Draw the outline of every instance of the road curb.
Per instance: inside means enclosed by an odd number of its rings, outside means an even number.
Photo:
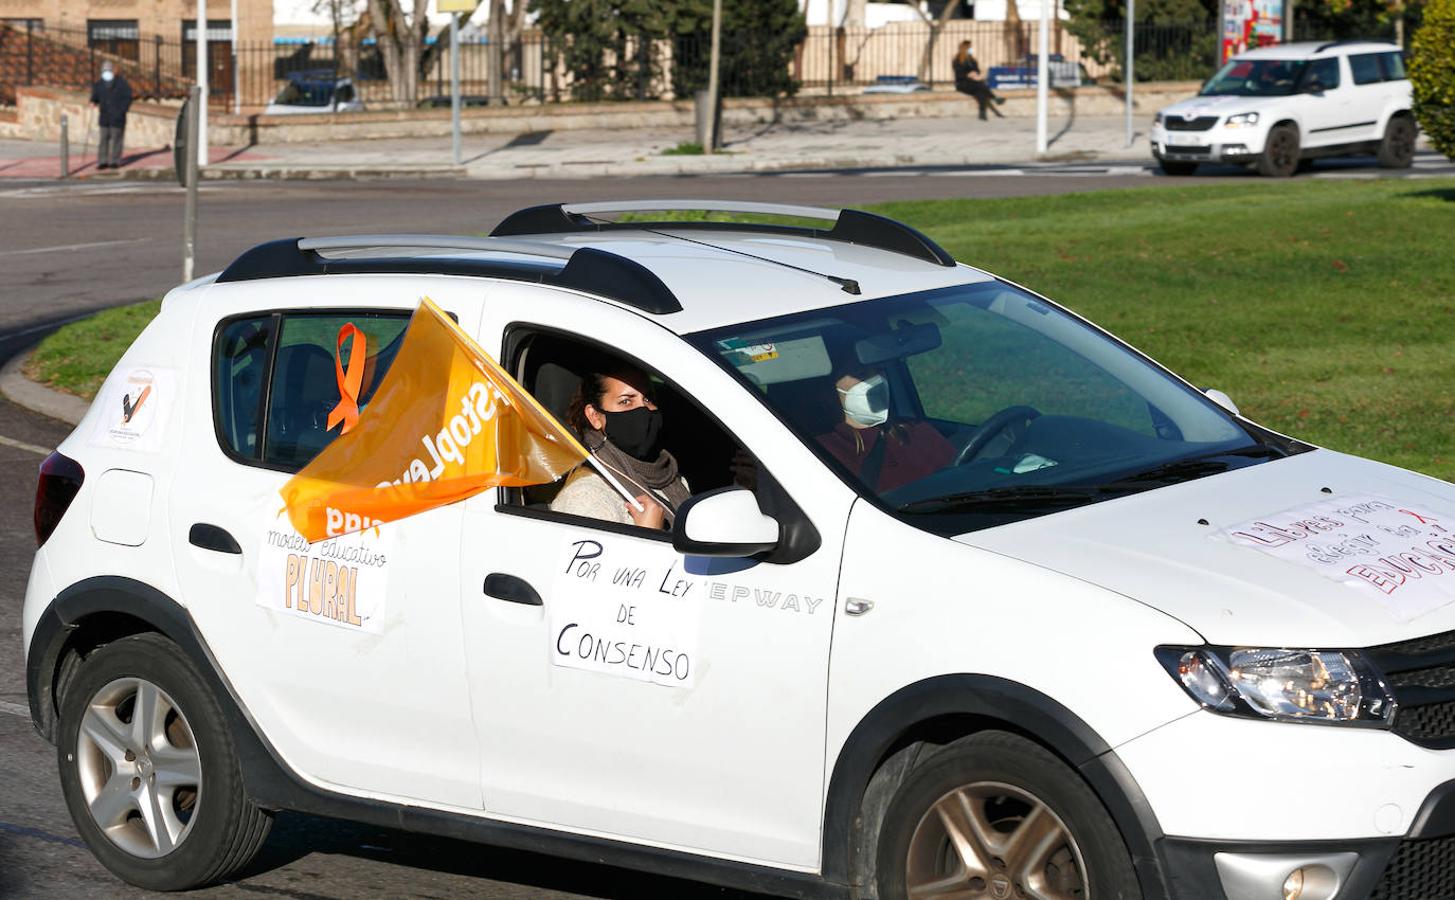
[[[10,401],[33,412],[76,426],[90,408],[90,402],[75,396],[61,392],[30,380],[21,370],[33,352],[32,348],[15,355],[0,369],[0,394]]]

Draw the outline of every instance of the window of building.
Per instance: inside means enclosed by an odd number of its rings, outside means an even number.
[[[90,19],[87,23],[88,47],[96,51],[129,60],[139,60],[140,33],[137,20],[105,19]]]

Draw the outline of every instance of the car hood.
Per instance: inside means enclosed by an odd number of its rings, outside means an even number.
[[[1450,527],[1449,552],[1455,553],[1455,485],[1378,463],[1325,450],[1315,451],[957,537],[957,541],[1026,561],[1112,590],[1177,618],[1215,644],[1338,648],[1372,646],[1455,629],[1455,567],[1424,557],[1417,561],[1436,573],[1416,571],[1385,595],[1392,578],[1400,577],[1380,560],[1401,550],[1423,546],[1442,525]],[[1280,525],[1324,514],[1323,529],[1337,506],[1374,497],[1390,508],[1362,525],[1344,515],[1343,524],[1373,538],[1377,551],[1344,547],[1356,555],[1332,557],[1338,568],[1308,559],[1309,546],[1319,541],[1325,555],[1331,536],[1314,532],[1275,551],[1251,546],[1250,533],[1271,543],[1288,539],[1289,530],[1271,532],[1249,523]],[[1384,571],[1386,576],[1344,577],[1348,560]],[[1409,540],[1387,535],[1384,529],[1403,527],[1393,519],[1416,525]]]
[[[1257,97],[1223,95],[1221,96],[1198,96],[1174,104],[1161,110],[1164,119],[1175,117],[1196,118],[1209,115],[1224,116],[1256,111],[1261,112],[1289,101],[1289,97],[1279,96]]]

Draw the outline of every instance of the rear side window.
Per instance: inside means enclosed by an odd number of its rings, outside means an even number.
[[[1383,78],[1387,81],[1404,80],[1408,77],[1406,72],[1404,54],[1400,51],[1391,51],[1378,54],[1383,70]]]
[[[218,439],[227,453],[238,460],[287,471],[300,469],[341,433],[341,423],[327,423],[334,409],[355,403],[348,395],[349,373],[362,366],[357,406],[364,410],[396,354],[410,316],[407,312],[330,313],[282,312],[227,321],[219,329],[214,354],[214,405]],[[362,336],[339,343],[340,332],[352,325]]]
[[[1339,60],[1336,56],[1313,61],[1305,70],[1301,85],[1304,90],[1308,90],[1317,82],[1322,90],[1333,90],[1339,88],[1340,82]]]
[[[1349,60],[1353,82],[1357,85],[1363,85],[1380,82],[1384,79],[1381,69],[1381,62],[1380,58],[1383,54],[1371,54],[1350,55]]]

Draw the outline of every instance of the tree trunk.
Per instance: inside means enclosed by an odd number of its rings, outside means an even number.
[[[915,8],[929,29],[928,36],[918,69],[917,77],[922,83],[928,79],[929,70],[933,62],[933,57],[935,48],[945,24],[952,16],[958,4],[950,0],[942,8],[940,15],[936,18],[932,18],[917,6]],[[1014,4],[1014,0],[1007,0],[1008,5]]]

